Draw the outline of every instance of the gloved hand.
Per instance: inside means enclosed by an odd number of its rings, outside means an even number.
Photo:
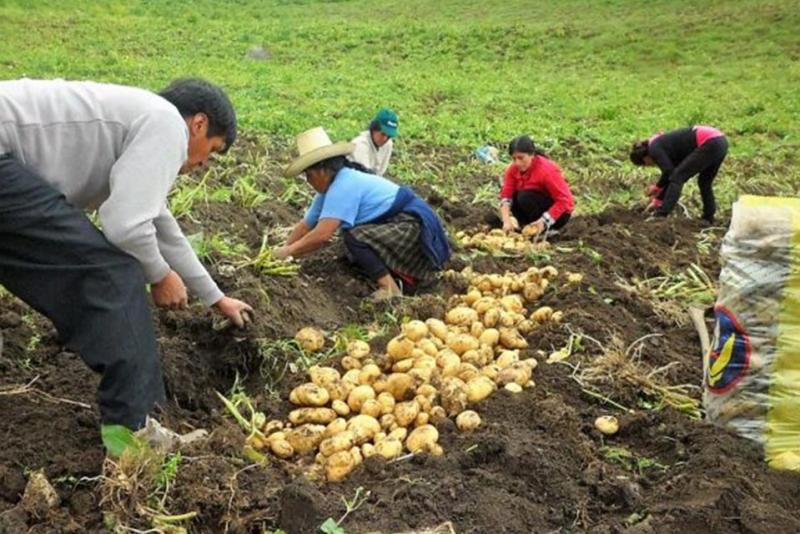
[[[646,193],[646,195],[650,197],[655,197],[659,196],[664,189],[664,188],[659,186],[656,184],[652,184],[647,188]]]

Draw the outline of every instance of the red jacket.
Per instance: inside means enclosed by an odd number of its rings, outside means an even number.
[[[526,190],[532,190],[545,193],[553,200],[553,204],[547,212],[553,221],[557,221],[564,213],[572,213],[574,206],[574,200],[569,186],[565,180],[558,165],[543,156],[536,155],[527,171],[521,173],[513,163],[506,169],[503,186],[500,195],[502,199],[512,200],[517,191]]]

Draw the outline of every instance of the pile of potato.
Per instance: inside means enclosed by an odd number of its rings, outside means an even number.
[[[403,325],[401,334],[389,341],[383,354],[374,354],[365,341],[351,341],[347,347],[347,355],[341,359],[341,371],[332,367],[313,366],[309,370],[309,381],[292,389],[289,399],[296,408],[289,413],[287,421],[269,421],[260,429],[262,436],[250,438],[255,449],[267,449],[280,458],[317,454],[311,474],[333,481],[340,481],[367,457],[379,456],[391,461],[407,452],[439,455],[443,454],[435,424],[450,416],[461,431],[475,430],[481,423],[481,417],[469,406],[485,399],[500,387],[516,393],[533,386],[532,374],[537,365],[536,359],[522,359],[519,352],[529,346],[525,337],[545,323],[562,321],[563,313],[542,306],[529,314],[528,307],[540,298],[558,273],[553,267],[533,268],[518,274],[475,274],[469,268],[459,273],[449,272],[447,276],[461,276],[470,283],[466,294],[454,296],[443,319],[413,320]],[[305,328],[302,338],[312,347],[319,345],[319,337]]]
[[[513,232],[507,233],[500,229],[494,229],[487,232],[479,232],[469,235],[462,231],[456,234],[456,240],[462,247],[476,249],[495,255],[499,254],[520,255],[524,255],[535,249],[540,249],[548,247],[546,240],[535,244],[531,240],[536,234],[530,231],[526,226],[521,232]]]

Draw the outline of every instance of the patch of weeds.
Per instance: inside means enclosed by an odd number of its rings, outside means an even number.
[[[647,471],[655,470],[666,471],[669,467],[651,458],[636,455],[624,447],[620,447],[604,446],[600,450],[606,460],[618,464],[626,470],[635,473],[642,477]]]
[[[187,236],[187,238],[194,251],[200,259],[209,262],[213,261],[215,256],[225,258],[240,257],[246,255],[248,249],[244,244],[232,242],[232,238],[221,232],[216,233],[208,236],[203,231]]]

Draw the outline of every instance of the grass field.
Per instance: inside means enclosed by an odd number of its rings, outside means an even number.
[[[173,78],[188,75],[204,76],[227,87],[236,104],[243,127],[252,132],[287,139],[305,128],[322,124],[338,139],[360,131],[377,108],[391,105],[401,114],[402,149],[416,142],[470,150],[487,141],[503,147],[511,137],[528,131],[572,173],[579,192],[591,195],[590,177],[604,174],[616,177],[633,172],[627,163],[620,169],[628,143],[657,131],[694,123],[715,124],[732,137],[732,179],[719,186],[726,201],[735,196],[734,184],[749,191],[794,192],[798,177],[795,154],[799,146],[800,39],[796,36],[800,18],[794,2],[733,0],[700,5],[686,0],[663,0],[650,2],[564,0],[545,2],[510,0],[500,3],[465,0],[387,2],[361,1],[97,1],[0,1],[0,76],[90,79],[159,88]],[[264,60],[248,59],[249,48],[262,46],[270,56]],[[400,168],[413,175],[414,164]]]

